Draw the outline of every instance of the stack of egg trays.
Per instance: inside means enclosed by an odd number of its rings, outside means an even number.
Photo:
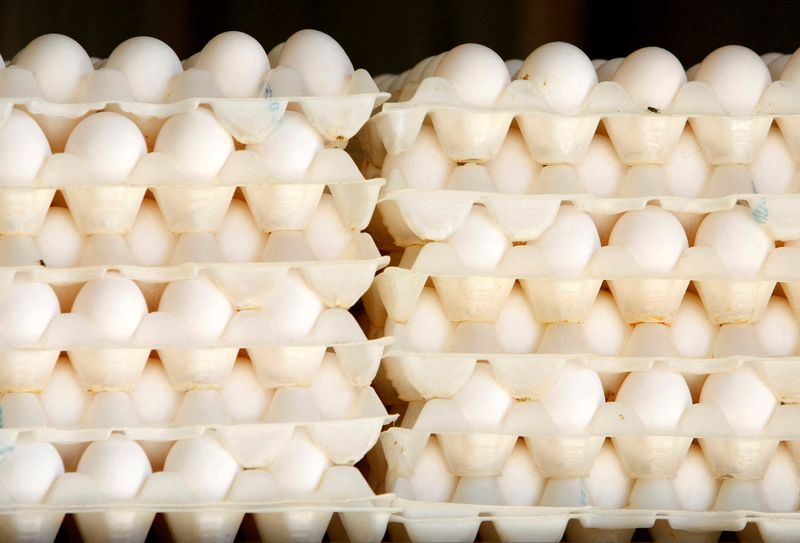
[[[54,151],[32,179],[0,188],[0,272],[6,293],[22,285],[41,282],[56,291],[63,312],[51,319],[35,341],[4,338],[0,358],[3,454],[12,454],[17,443],[46,440],[58,446],[68,470],[75,468],[75,453],[89,442],[124,435],[126,439],[162,444],[151,449],[153,467],[160,466],[171,442],[215,434],[241,465],[257,475],[295,435],[310,437],[333,465],[316,492],[300,500],[288,500],[279,492],[253,493],[253,483],[243,484],[222,503],[201,503],[182,483],[153,476],[135,499],[117,502],[103,495],[89,477],[66,473],[39,504],[19,503],[5,488],[0,509],[1,532],[14,539],[53,540],[64,514],[79,511],[106,512],[83,537],[144,541],[154,513],[168,511],[222,513],[228,520],[216,526],[190,514],[172,532],[179,540],[232,540],[245,511],[278,518],[277,538],[322,537],[332,512],[345,511],[347,532],[356,540],[377,539],[385,529],[388,500],[365,490],[357,469],[337,470],[358,461],[376,441],[381,428],[390,419],[371,387],[386,340],[368,341],[348,311],[370,285],[375,272],[386,264],[368,234],[361,233],[369,222],[383,179],[365,179],[342,149],[384,99],[365,70],[356,70],[346,94],[339,96],[304,96],[290,67],[270,69],[257,96],[228,99],[204,70],[188,69],[174,80],[169,103],[136,102],[123,74],[96,63],[96,70],[84,77],[78,103],[58,103],[45,99],[32,72],[13,65],[0,72],[0,98],[3,123],[27,112],[42,126]],[[327,145],[312,162],[303,179],[272,179],[257,154],[236,149],[213,179],[199,182],[184,173],[175,158],[151,150],[154,139],[165,119],[193,112],[209,113],[240,145],[262,142],[281,122],[288,109],[299,111],[321,135]],[[103,110],[121,113],[140,126],[149,148],[122,183],[98,186],[82,159],[63,151],[68,134],[82,120]],[[149,313],[136,325],[134,335],[123,341],[104,340],[89,320],[68,311],[82,287],[110,278],[136,283],[147,301]],[[175,317],[156,310],[164,286],[186,281],[208,285],[232,305],[236,313],[216,342],[198,342]],[[300,282],[325,308],[308,334],[285,338],[246,320],[270,304],[270,297],[288,281]],[[346,419],[322,420],[307,391],[324,356],[333,357],[344,380],[358,391],[356,405]],[[266,239],[275,242],[253,261],[227,261],[217,233],[231,207],[246,208]],[[326,260],[308,256],[297,243],[316,211],[327,205],[352,234],[344,257]],[[219,390],[240,365],[276,396],[260,419],[237,423]],[[137,261],[126,240],[142,207],[160,214],[174,238],[172,253],[159,265]],[[170,384],[180,404],[167,419],[154,418],[133,401],[138,381],[149,373]],[[57,405],[47,408],[42,398],[55,371],[79,377],[82,410],[68,423]],[[46,263],[45,246],[59,238],[41,239],[52,214],[54,231],[70,225],[81,249],[68,264]],[[36,313],[36,307],[15,306],[10,298],[8,322],[25,318],[14,312]],[[118,511],[140,511],[126,521]],[[238,358],[242,348],[249,359]]]
[[[634,529],[668,524],[667,537],[717,537],[721,530],[740,531],[754,522],[764,540],[795,539],[800,529],[800,513],[768,511],[753,486],[763,475],[781,440],[793,447],[797,439],[798,357],[767,358],[735,341],[724,358],[686,359],[671,353],[605,357],[590,353],[521,355],[498,352],[417,352],[403,325],[426,285],[434,287],[447,316],[454,323],[493,322],[518,281],[540,322],[581,322],[606,280],[626,322],[670,322],[691,282],[701,294],[706,311],[716,324],[757,322],[778,283],[795,309],[798,276],[793,246],[775,249],[757,277],[738,281],[705,249],[692,247],[669,277],[647,278],[624,249],[603,247],[578,281],[559,280],[534,248],[518,245],[538,238],[552,223],[564,203],[592,213],[603,240],[609,233],[602,230],[620,214],[653,203],[679,215],[683,223],[696,226],[706,213],[747,205],[754,219],[779,241],[800,239],[800,201],[794,193],[758,193],[750,167],[770,133],[782,139],[796,161],[800,158],[797,140],[800,88],[790,82],[775,82],[765,91],[753,116],[737,117],[729,115],[705,83],[686,82],[668,109],[642,111],[616,82],[601,82],[592,90],[581,114],[566,116],[553,111],[534,84],[521,80],[512,81],[492,108],[464,104],[446,79],[429,77],[404,89],[364,126],[357,139],[365,156],[362,171],[379,171],[386,157],[410,151],[425,124],[432,127],[444,153],[454,162],[454,172],[442,189],[414,189],[399,170],[383,171],[387,181],[377,205],[379,220],[371,226],[389,239],[395,265],[383,271],[364,299],[373,335],[381,335],[387,317],[395,322],[393,344],[385,356],[384,376],[396,390],[389,402],[404,410],[410,426],[388,429],[371,461],[394,478],[407,478],[432,435],[444,452],[450,471],[457,475],[498,476],[518,437],[543,436],[555,447],[548,470],[566,469],[561,476],[586,476],[591,464],[569,443],[534,401],[541,398],[565,366],[574,364],[607,374],[665,369],[698,375],[754,368],[781,402],[763,435],[739,439],[720,411],[695,403],[673,436],[650,436],[633,411],[611,401],[601,408],[588,431],[577,439],[599,451],[605,437],[612,437],[629,474],[643,485],[669,483],[693,439],[702,438],[717,477],[726,480],[711,511],[683,511],[679,502],[667,498],[658,503],[632,496],[626,509],[604,510],[587,505],[586,496],[555,506],[505,506],[494,503],[429,503],[401,497],[391,523],[404,526],[403,536],[416,541],[473,541],[482,522],[495,525],[491,536],[508,541],[560,541],[568,524],[582,529],[572,536],[591,537],[585,529],[597,528],[616,541],[629,539]],[[494,377],[518,403],[515,414],[494,430],[472,429],[449,400],[486,361]],[[446,242],[466,221],[473,209],[480,206],[514,245],[495,270],[475,272],[463,264]],[[509,131],[518,129],[534,161],[541,164],[537,192],[501,193],[483,162],[497,155]],[[672,194],[666,185],[664,167],[685,130],[692,131],[712,171],[700,194],[690,197]],[[592,179],[581,179],[574,165],[583,159],[594,137],[608,137],[626,170],[615,194],[597,196],[584,189]],[[665,538],[664,530],[650,535]]]

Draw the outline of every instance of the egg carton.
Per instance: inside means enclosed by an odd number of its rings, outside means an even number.
[[[513,121],[518,126],[534,159],[541,164],[577,163],[583,158],[601,120],[622,162],[630,165],[663,163],[667,161],[687,123],[691,126],[708,161],[713,164],[749,164],[753,161],[774,120],[786,136],[787,143],[795,156],[800,157],[796,143],[799,85],[789,81],[774,81],[763,93],[753,114],[748,116],[736,116],[727,112],[709,85],[698,81],[685,82],[669,106],[660,110],[644,109],[636,105],[622,85],[612,81],[600,82],[591,90],[580,112],[574,115],[559,114],[552,109],[534,82],[514,79],[491,107],[468,105],[460,99],[450,82],[440,77],[427,77],[395,102],[388,102],[365,126],[360,139],[374,163],[380,164],[384,153],[396,155],[408,150],[415,141],[424,122],[429,118],[438,135],[445,153],[456,162],[483,162],[496,156]]]

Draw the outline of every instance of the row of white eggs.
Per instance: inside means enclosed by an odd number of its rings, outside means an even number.
[[[386,491],[398,493],[398,497],[423,501],[519,506],[564,506],[571,507],[592,506],[610,509],[637,507],[629,502],[636,481],[628,477],[611,444],[607,441],[602,448],[588,476],[581,480],[583,501],[564,503],[565,491],[570,479],[545,478],[541,475],[529,451],[522,441],[518,442],[505,465],[501,475],[490,480],[457,477],[452,474],[437,442],[431,438],[417,461],[413,474],[407,478],[399,478],[391,472],[387,474]],[[723,482],[715,478],[698,445],[692,445],[675,478],[670,481],[681,510],[688,511],[713,511]],[[785,446],[780,446],[773,457],[763,479],[756,482],[763,511],[782,512],[796,512],[800,506],[800,469]],[[658,503],[658,496],[649,496],[649,501]],[[565,495],[575,499],[575,493]]]
[[[183,62],[167,44],[155,38],[142,36],[129,39],[118,45],[105,60],[92,60],[80,44],[65,35],[47,34],[34,39],[11,59],[6,68],[27,70],[32,74],[44,99],[55,103],[75,103],[81,101],[85,78],[96,70],[113,70],[121,72],[128,85],[129,95],[112,98],[151,103],[169,102],[173,83],[184,70],[194,69],[209,72],[221,98],[258,98],[264,90],[264,79],[271,67],[284,66],[294,69],[300,77],[304,94],[316,96],[336,96],[345,94],[354,69],[346,53],[333,38],[322,32],[306,29],[297,32],[267,53],[257,40],[246,34],[234,31],[222,33],[210,40],[201,51]]]
[[[449,81],[457,95],[464,103],[475,106],[491,107],[512,80],[528,80],[539,89],[553,110],[564,115],[580,113],[591,90],[602,80],[612,80],[623,86],[636,104],[643,109],[661,110],[668,108],[683,85],[688,81],[700,81],[709,85],[729,114],[739,116],[751,115],[755,111],[762,94],[774,79],[765,61],[750,49],[736,45],[724,46],[712,52],[697,66],[685,71],[679,60],[667,50],[656,47],[648,47],[635,51],[623,59],[615,59],[601,64],[597,67],[580,49],[568,43],[552,42],[537,48],[523,62],[511,61],[507,64],[492,49],[476,44],[464,44],[442,54],[424,59],[409,71],[393,78],[378,77],[379,87],[390,92],[412,88],[427,77],[441,77]],[[776,80],[800,81],[800,55],[796,53],[787,59]],[[778,72],[779,62],[773,69]]]
[[[350,258],[355,233],[344,224],[330,195],[323,194],[316,210],[305,229],[301,231],[280,231],[267,234],[259,229],[246,203],[238,199],[232,200],[219,230],[213,233],[186,233],[179,235],[173,233],[155,201],[150,199],[144,199],[130,231],[121,236],[107,234],[87,236],[81,233],[69,209],[61,207],[50,207],[37,234],[30,237],[33,249],[21,250],[22,236],[0,236],[0,260],[6,265],[34,265],[39,262],[50,268],[69,268],[83,265],[112,264],[123,262],[146,266],[166,266],[191,261],[236,262],[320,261]]]
[[[552,174],[567,165],[544,166],[535,162],[521,132],[515,128],[510,128],[497,156],[483,163],[492,185],[474,186],[476,176],[462,176],[458,163],[446,155],[432,126],[423,125],[417,139],[406,152],[386,157],[380,170],[364,168],[365,174],[390,179],[395,171],[401,173],[404,187],[423,190],[485,190],[503,193],[526,194],[570,193],[579,192],[603,198],[621,196],[626,175],[631,169],[623,163],[614,147],[612,138],[599,134],[594,136],[582,160],[573,165],[579,187],[561,186],[563,181]],[[693,198],[705,196],[715,167],[707,161],[691,129],[687,127],[683,132],[668,161],[662,167],[665,195]],[[752,177],[752,192],[764,194],[789,194],[798,192],[797,164],[779,129],[774,126],[769,132],[754,162],[747,167]]]
[[[33,186],[40,171],[53,151],[62,151],[78,160],[86,174],[85,185],[119,185],[125,183],[148,149],[167,155],[173,160],[187,181],[200,184],[212,183],[237,147],[253,152],[261,158],[271,178],[285,180],[298,180],[304,177],[314,159],[324,146],[323,138],[301,113],[288,110],[262,142],[244,146],[238,144],[210,110],[203,108],[174,115],[154,126],[140,127],[125,114],[109,111],[93,113],[76,120],[63,143],[60,135],[51,141],[35,119],[21,109],[14,108],[9,117],[0,127],[0,187],[20,187]]]
[[[209,424],[219,425],[218,416],[222,413],[229,424],[240,424],[270,421],[281,422],[282,413],[270,413],[271,402],[280,388],[265,388],[257,377],[252,365],[247,360],[238,359],[227,378],[214,389],[202,392],[195,390],[184,392],[176,390],[159,362],[152,360],[146,365],[138,380],[129,392],[122,392],[130,399],[123,404],[131,408],[142,426],[153,425],[168,426],[178,420],[192,420],[192,424],[197,424],[206,416]],[[308,421],[347,419],[359,415],[357,402],[361,390],[352,384],[342,372],[335,354],[326,352],[309,387],[293,387],[292,396],[304,398],[304,412],[293,414]],[[62,359],[55,366],[43,390],[35,396],[36,408],[51,428],[79,428],[83,426],[89,413],[94,410],[93,403],[103,392],[93,392],[87,389],[67,360]],[[0,396],[0,406],[3,410],[3,426],[7,428],[21,427],[34,416],[33,405],[28,400],[29,393],[10,393]],[[204,406],[201,413],[190,413],[184,411],[196,409],[198,405]],[[114,414],[105,412],[106,420],[114,420]],[[14,412],[23,408],[26,412]]]

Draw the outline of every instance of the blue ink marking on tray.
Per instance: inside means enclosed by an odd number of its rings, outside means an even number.
[[[272,97],[273,92],[271,88],[271,85],[268,83],[265,90],[265,96],[269,98],[270,97]]]
[[[756,206],[752,208],[752,214],[755,221],[760,224],[763,224],[767,222],[769,217],[769,211],[767,201],[766,199],[761,199]]]

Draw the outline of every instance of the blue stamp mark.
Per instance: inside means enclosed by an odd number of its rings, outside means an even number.
[[[751,210],[754,220],[759,224],[764,224],[768,221],[769,217],[769,213],[768,204],[766,199],[761,199]]]
[[[268,97],[266,98],[272,97],[273,93],[272,89],[270,84],[268,83],[265,89],[265,97]]]

